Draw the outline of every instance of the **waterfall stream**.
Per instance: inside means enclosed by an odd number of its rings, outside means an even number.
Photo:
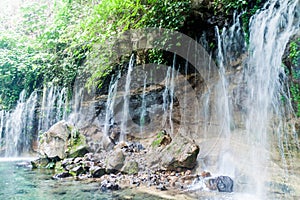
[[[23,155],[32,152],[33,148],[37,148],[35,143],[38,139],[38,134],[46,131],[57,121],[67,118],[67,114],[68,106],[66,88],[60,89],[57,87],[51,86],[49,87],[44,87],[42,95],[38,95],[38,91],[34,91],[26,100],[26,92],[24,89],[21,93],[15,109],[10,112],[1,110],[0,115],[0,131],[1,155],[8,157],[14,157]],[[42,102],[40,108],[38,108],[40,102]]]
[[[283,0],[277,1],[273,0],[268,2],[262,10],[252,18],[250,25],[249,58],[245,69],[247,88],[247,113],[245,122],[246,126],[246,134],[249,140],[249,145],[251,145],[251,160],[253,165],[252,169],[252,173],[256,173],[255,184],[255,191],[261,199],[266,198],[265,193],[265,182],[271,175],[265,166],[267,165],[270,158],[269,152],[271,147],[270,144],[270,125],[273,126],[275,134],[281,137],[284,130],[280,128],[275,128],[285,121],[284,116],[289,116],[285,113],[282,113],[282,104],[281,97],[283,90],[283,86],[280,82],[280,75],[285,73],[282,64],[282,59],[285,49],[290,37],[294,35],[299,29],[299,20],[295,14],[299,11],[299,1],[296,0],[292,1]],[[274,116],[278,119],[279,123],[273,120]]]
[[[16,107],[12,112],[1,111],[1,133],[2,139],[0,137],[1,143],[4,147],[5,152],[1,152],[6,156],[18,156],[22,152],[29,152],[32,142],[33,138],[31,133],[35,131],[36,127],[34,127],[35,116],[36,112],[36,108],[38,101],[38,97],[36,92],[32,93],[26,101],[26,91],[24,90],[20,93],[20,97]]]
[[[221,29],[215,27],[217,46],[216,57],[218,72],[214,79],[213,84],[199,90],[200,108],[191,108],[189,96],[191,92],[185,87],[183,91],[183,117],[181,122],[185,127],[184,131],[189,132],[186,136],[197,143],[201,149],[198,158],[199,166],[198,170],[208,170],[215,174],[227,175],[233,178],[238,186],[236,195],[247,194],[254,199],[267,199],[273,197],[269,191],[273,183],[285,183],[295,181],[289,165],[293,164],[294,160],[287,146],[290,137],[288,131],[293,130],[295,140],[298,136],[293,125],[286,122],[294,115],[291,102],[283,102],[282,97],[288,99],[289,95],[283,82],[286,77],[282,62],[283,55],[290,38],[300,32],[299,21],[300,5],[298,0],[269,0],[251,19],[249,30],[250,35],[249,44],[246,43],[240,15],[235,13],[232,26]],[[27,95],[25,90],[21,92],[19,99],[15,108],[10,111],[0,110],[0,155],[7,157],[17,157],[33,151],[34,142],[38,141],[38,135],[46,131],[55,123],[61,120],[68,120],[81,127],[89,123],[97,126],[106,136],[110,136],[110,128],[114,125],[118,126],[115,131],[120,131],[120,141],[126,141],[126,136],[133,126],[138,127],[141,136],[145,130],[145,119],[148,113],[156,117],[160,125],[157,129],[166,129],[171,137],[177,134],[175,129],[179,127],[180,123],[174,124],[174,114],[177,110],[176,94],[180,77],[180,67],[175,53],[171,67],[165,66],[164,80],[157,81],[157,85],[151,89],[148,81],[154,79],[152,73],[142,75],[143,86],[139,88],[134,88],[134,66],[137,59],[134,54],[130,58],[126,76],[122,87],[123,91],[117,91],[121,72],[113,77],[103,98],[98,110],[101,114],[96,115],[96,106],[98,99],[94,97],[85,99],[85,88],[75,84],[72,100],[68,99],[68,89],[51,85],[43,87],[43,91],[34,91],[31,95]],[[130,109],[138,110],[138,123],[129,125]],[[188,60],[183,75],[188,78]],[[115,121],[115,108],[119,108],[118,119]],[[157,100],[157,95],[161,95],[161,101]],[[207,72],[211,73],[209,64]],[[139,102],[132,106],[134,100]]]
[[[129,115],[130,117],[129,111],[129,107],[130,89],[131,77],[131,73],[133,69],[135,60],[134,58],[134,54],[132,54],[130,59],[128,67],[128,69],[126,77],[126,81],[125,85],[123,98],[124,102],[123,107],[123,111],[122,116],[123,114],[123,119],[121,123],[121,133],[120,137],[121,141],[125,141],[126,140],[127,128],[127,122]]]
[[[147,74],[145,74],[144,77],[143,85],[142,98],[142,104],[141,108],[140,123],[139,121],[140,127],[140,131],[141,135],[143,133],[146,120],[146,118],[145,120],[147,110],[146,106],[146,102],[147,103],[145,98],[146,94],[147,78]]]

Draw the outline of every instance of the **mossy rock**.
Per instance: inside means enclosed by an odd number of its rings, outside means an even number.
[[[157,135],[156,138],[152,143],[151,145],[153,148],[156,147],[166,146],[170,144],[172,140],[172,139],[169,134],[165,133],[167,132],[163,130],[164,131],[160,131]]]
[[[88,149],[88,147],[85,136],[81,134],[76,130],[75,134],[73,136],[73,133],[71,138],[70,138],[68,147],[67,156],[69,158],[83,157],[85,154],[89,152]]]
[[[64,167],[63,169],[62,163],[63,162],[59,161],[55,163],[55,171],[56,173],[60,173],[64,172]]]
[[[88,151],[88,147],[85,136],[78,131],[73,125],[65,121],[60,121],[53,125],[47,132],[42,135],[40,139],[39,150],[40,156],[48,158],[51,160],[58,157],[58,160],[62,160],[66,158],[71,158],[84,156]]]
[[[139,164],[135,161],[127,161],[129,162],[125,162],[125,164],[121,171],[127,174],[131,175],[138,174],[139,170]]]
[[[48,162],[52,161],[47,158],[38,158],[37,160],[31,161],[32,167],[33,168],[46,168],[46,166],[50,163]]]
[[[200,149],[199,146],[185,137],[179,134],[173,138],[172,139],[171,143],[166,146],[162,146],[159,148],[155,148],[151,155],[147,161],[150,167],[151,168],[163,170],[171,170],[180,171],[188,169],[192,169],[196,166],[197,162],[197,157],[199,153]]]

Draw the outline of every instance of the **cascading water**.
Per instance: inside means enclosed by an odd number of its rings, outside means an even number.
[[[126,140],[127,128],[127,122],[129,115],[129,107],[130,89],[131,77],[131,73],[133,70],[135,60],[134,58],[134,54],[132,54],[130,59],[127,73],[126,77],[125,90],[124,88],[123,102],[124,100],[122,115],[123,116],[122,119],[123,119],[121,123],[121,132],[120,139],[121,141],[125,141]]]
[[[59,87],[51,86],[49,87],[45,86],[43,90],[42,103],[40,111],[39,122],[39,130],[40,132],[44,132],[48,130],[53,124],[60,120],[66,119],[67,117],[68,104],[67,95],[67,90],[66,88],[60,89]]]
[[[201,126],[202,136],[200,158],[199,162],[203,162],[203,169],[211,171],[216,174],[229,175],[235,180],[236,185],[237,199],[246,197],[238,195],[244,194],[256,199],[276,198],[269,191],[278,185],[292,183],[294,179],[289,176],[287,163],[292,163],[286,160],[292,157],[285,148],[283,144],[289,144],[286,134],[290,129],[286,122],[292,115],[292,108],[289,102],[284,105],[281,100],[283,96],[288,99],[283,81],[285,75],[282,65],[282,58],[289,39],[299,31],[299,1],[280,1],[272,0],[267,2],[263,9],[255,14],[251,20],[250,27],[250,33],[249,50],[247,51],[241,24],[239,20],[240,16],[236,16],[231,27],[223,29],[221,36],[216,28],[218,47],[217,57],[218,69],[218,82],[212,86],[202,96],[201,119],[206,122]],[[281,163],[277,163],[272,159],[277,152],[281,152]],[[277,186],[276,190],[282,190],[288,198],[288,192]],[[282,167],[273,167],[278,165]]]
[[[173,120],[172,122],[172,120],[174,99],[175,91],[175,79],[178,75],[178,71],[175,70],[176,60],[176,55],[174,55],[172,67],[168,67],[166,76],[165,81],[165,88],[163,94],[163,119],[162,126],[165,127],[168,121],[170,128],[170,132],[172,136],[174,132]]]
[[[216,28],[218,43],[218,53],[219,83],[212,89],[216,92],[210,92],[210,103],[213,103],[215,109],[213,119],[216,124],[216,128],[220,133],[216,141],[219,153],[218,166],[217,173],[229,175],[237,181],[242,183],[238,192],[251,194],[253,198],[260,199],[269,199],[271,194],[268,194],[268,183],[280,180],[285,183],[287,175],[284,169],[282,175],[278,175],[279,169],[275,172],[271,167],[274,163],[271,159],[271,153],[275,151],[285,152],[277,147],[282,148],[283,136],[288,128],[285,124],[287,120],[286,116],[292,115],[286,111],[291,111],[291,104],[282,105],[281,96],[285,95],[282,82],[279,77],[284,76],[284,70],[281,63],[285,48],[289,40],[299,29],[299,20],[295,13],[299,12],[299,2],[295,1],[272,1],[266,3],[265,7],[252,18],[250,25],[250,37],[248,55],[248,59],[242,61],[246,56],[246,46],[238,16],[235,18],[233,26],[228,29],[223,29],[221,36]],[[225,67],[230,65],[237,68],[235,74]],[[282,155],[282,162],[285,163],[286,156]],[[246,180],[241,180],[241,176],[247,177]],[[278,139],[274,138],[274,132]],[[277,145],[273,143],[280,141]],[[213,130],[208,128],[209,131]]]
[[[272,175],[266,166],[270,164],[268,161],[270,158],[269,152],[271,147],[271,133],[270,126],[273,126],[273,130],[280,138],[283,134],[282,129],[278,128],[279,124],[273,119],[276,118],[283,124],[286,113],[282,113],[282,106],[281,98],[283,86],[280,81],[280,75],[285,73],[282,64],[282,59],[285,48],[289,40],[299,29],[299,20],[296,15],[298,9],[299,14],[299,1],[295,0],[291,1],[283,0],[270,0],[262,10],[252,18],[250,26],[249,59],[245,70],[247,89],[247,104],[246,109],[247,111],[245,123],[246,127],[246,135],[248,139],[248,145],[251,145],[251,155],[249,155],[252,163],[252,173],[256,174],[254,180],[255,184],[254,191],[259,197],[263,199],[267,198],[266,193],[265,183]]]
[[[109,136],[109,131],[110,127],[114,124],[113,118],[114,114],[114,110],[115,102],[117,91],[118,79],[119,79],[121,74],[119,73],[115,80],[113,77],[110,83],[108,95],[106,103],[105,119],[104,126],[104,134],[107,136]]]
[[[224,28],[222,32],[222,36],[220,36],[218,28],[216,26],[216,32],[218,44],[218,52],[217,56],[220,80],[216,86],[217,94],[217,101],[218,109],[219,113],[217,113],[218,117],[220,120],[220,130],[222,133],[222,144],[220,156],[220,160],[221,160],[219,172],[230,176],[234,176],[234,170],[231,162],[226,158],[230,153],[230,147],[231,131],[230,126],[231,122],[230,99],[228,93],[228,86],[229,84],[226,75],[226,70],[224,64],[224,56],[223,50],[224,44],[226,40],[224,40],[227,34],[227,30]]]
[[[43,91],[42,104],[40,108],[39,107],[40,98],[39,97],[38,91],[34,91],[26,100],[26,92],[25,90],[20,93],[20,96],[15,109],[10,112],[1,110],[0,113],[0,128],[1,156],[14,157],[22,155],[36,150],[35,143],[38,139],[38,134],[46,131],[55,123],[60,120],[67,118],[67,109],[68,105],[67,98],[67,92],[65,88],[61,90],[57,87],[52,87],[49,88],[45,87]]]
[[[167,121],[168,111],[169,99],[168,97],[170,81],[171,73],[172,68],[170,67],[168,67],[166,76],[165,81],[165,88],[163,94],[163,117],[162,126],[166,126],[165,125]]]
[[[147,103],[145,98],[146,94],[147,78],[147,74],[145,74],[144,77],[143,87],[142,100],[141,112],[140,119],[140,131],[141,135],[143,133],[143,129],[145,125],[145,120],[147,109],[146,111],[147,107],[146,109],[146,103]]]
[[[31,133],[35,131],[35,127],[34,123],[36,111],[36,107],[38,102],[38,97],[36,92],[33,92],[30,97],[26,101],[26,92],[27,91],[23,90],[20,95],[19,100],[15,109],[11,112],[1,111],[1,143],[4,153],[3,153],[5,157],[12,156],[18,156],[24,152],[28,152],[31,148],[32,141],[33,139]]]

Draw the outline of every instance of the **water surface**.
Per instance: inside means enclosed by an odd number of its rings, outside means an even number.
[[[24,159],[0,159],[0,199],[10,199],[33,200],[54,200],[97,199],[106,200],[115,199],[142,199],[157,200],[161,198],[148,194],[140,193],[131,193],[134,191],[126,190],[122,190],[114,192],[102,192],[100,188],[100,183],[96,182],[92,183],[83,183],[82,181],[70,180],[54,180],[50,177],[55,173],[51,170],[41,170],[43,169],[33,170],[28,167],[20,166],[20,164],[24,163]]]

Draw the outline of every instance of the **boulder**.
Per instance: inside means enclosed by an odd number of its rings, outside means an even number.
[[[93,178],[99,178],[105,174],[106,173],[106,169],[98,166],[94,166],[90,168],[90,173]]]
[[[57,174],[52,177],[54,179],[61,179],[73,176],[68,172],[62,172],[58,174]]]
[[[46,167],[50,161],[48,158],[39,158],[39,159],[32,161],[31,162],[32,168],[46,168]]]
[[[74,166],[76,167],[72,168],[72,170],[68,172],[74,176],[79,176],[81,174],[86,173],[83,167],[81,166]]]
[[[46,132],[42,135],[40,141],[39,150],[38,150],[42,157],[61,160],[68,157],[73,157],[84,156],[84,154],[88,152],[88,148],[85,136],[79,133],[79,132],[74,126],[70,124],[65,121],[60,121],[55,124]]]
[[[193,169],[196,165],[196,160],[200,149],[198,145],[197,145],[192,141],[190,141],[186,138],[178,134],[177,136],[173,138],[171,143],[165,146],[157,147],[153,147],[151,155],[147,158],[148,165],[152,168],[164,170],[170,170],[181,171],[187,169]]]
[[[122,168],[124,164],[125,157],[122,151],[123,150],[115,150],[112,154],[107,160],[107,171],[110,172],[120,171]]]
[[[217,188],[219,192],[233,192],[233,181],[230,177],[226,176],[219,176],[218,178],[217,176],[216,182]]]
[[[120,170],[123,172],[130,175],[138,174],[139,170],[139,166],[137,162],[135,161],[129,161],[125,162],[125,163],[122,169]]]
[[[120,189],[120,187],[117,183],[108,181],[109,180],[105,180],[101,182],[101,186],[100,187],[101,191],[105,192],[105,191],[109,190],[111,191],[115,191]]]
[[[208,189],[213,190],[218,190],[220,192],[233,192],[233,181],[230,177],[226,176],[218,176],[220,177],[205,179],[205,184]]]
[[[114,144],[111,139],[112,138],[106,137],[108,136],[104,133],[103,133],[102,129],[97,126],[93,125],[88,125],[88,126],[81,128],[80,131],[86,138],[89,148],[90,151],[93,152],[101,152],[101,150],[110,150],[113,148]]]

